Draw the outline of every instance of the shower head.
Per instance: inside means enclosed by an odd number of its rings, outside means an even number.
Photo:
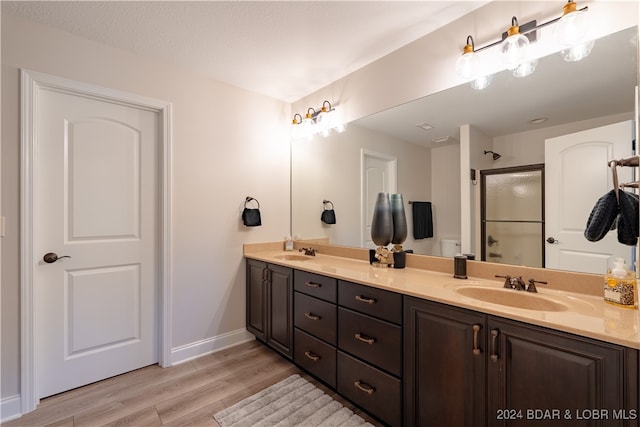
[[[499,159],[500,157],[501,159],[501,155],[492,151],[489,151],[485,150],[484,153],[485,155],[491,153],[494,161]]]

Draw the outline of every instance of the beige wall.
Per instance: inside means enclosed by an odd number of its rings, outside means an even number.
[[[242,244],[280,239],[289,231],[289,147],[287,128],[290,113],[288,104],[207,79],[195,73],[157,62],[3,14],[2,19],[2,212],[6,217],[6,236],[2,240],[2,398],[9,398],[20,393],[19,346],[19,146],[19,67],[172,102],[173,111],[173,206],[172,264],[173,269],[172,346],[176,359],[207,348],[217,336],[245,329],[244,305],[245,279]],[[264,226],[245,230],[239,220],[242,203],[248,194],[260,200]]]

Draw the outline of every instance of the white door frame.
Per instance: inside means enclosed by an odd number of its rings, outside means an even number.
[[[162,139],[159,149],[160,175],[157,182],[160,195],[160,202],[158,207],[160,228],[158,266],[158,356],[160,366],[170,366],[171,326],[171,260],[170,256],[171,216],[171,103],[83,83],[29,70],[21,69],[21,211],[20,243],[21,247],[20,285],[21,295],[21,410],[23,414],[33,411],[38,404],[37,387],[36,356],[39,351],[35,337],[38,326],[38,320],[34,310],[37,290],[37,277],[36,270],[40,256],[35,253],[37,232],[36,228],[37,196],[38,195],[36,162],[37,158],[37,132],[35,119],[38,106],[38,89],[43,88],[65,93],[87,96],[100,100],[157,112],[160,119],[159,135]]]
[[[367,221],[367,213],[364,204],[365,200],[366,168],[366,164],[367,158],[376,158],[386,162],[389,170],[389,192],[394,194],[397,190],[397,157],[390,155],[373,151],[361,147],[361,164],[360,205],[361,209],[360,218],[361,216],[360,233],[361,247],[366,247],[366,237],[364,232],[364,228]]]

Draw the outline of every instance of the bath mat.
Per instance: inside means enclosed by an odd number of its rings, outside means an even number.
[[[299,375],[295,374],[215,414],[214,418],[223,427],[284,426],[373,426],[306,380]]]

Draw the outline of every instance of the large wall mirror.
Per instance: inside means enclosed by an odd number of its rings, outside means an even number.
[[[371,215],[365,196],[372,186],[383,186],[388,192],[403,193],[410,234],[403,246],[420,254],[440,256],[452,242],[467,242],[473,252],[480,253],[480,171],[549,163],[550,158],[545,159],[545,141],[577,132],[623,122],[633,123],[638,70],[638,28],[634,27],[598,39],[590,56],[578,62],[565,62],[558,53],[540,59],[534,74],[524,78],[515,78],[508,70],[495,75],[489,87],[479,92],[464,84],[351,122],[344,133],[292,142],[291,185],[292,210],[291,225],[293,236],[298,239],[328,238],[332,244],[364,247],[367,239],[367,220]],[[433,237],[414,239],[412,233],[412,201],[429,201],[432,208]],[[333,202],[336,224],[325,224],[320,220],[325,200]],[[367,168],[371,159],[380,162],[381,172],[368,177]],[[581,200],[581,205],[592,207],[597,200]],[[597,170],[600,174],[609,172],[605,161]],[[584,217],[575,219],[579,223],[586,223],[590,207]],[[545,207],[546,217],[555,207],[548,203]],[[581,192],[576,190],[574,202],[578,202]],[[630,131],[628,155],[632,155]],[[471,169],[477,172],[476,180],[471,175]],[[581,267],[568,267],[573,271],[580,271]],[[384,183],[376,182],[382,175]]]

